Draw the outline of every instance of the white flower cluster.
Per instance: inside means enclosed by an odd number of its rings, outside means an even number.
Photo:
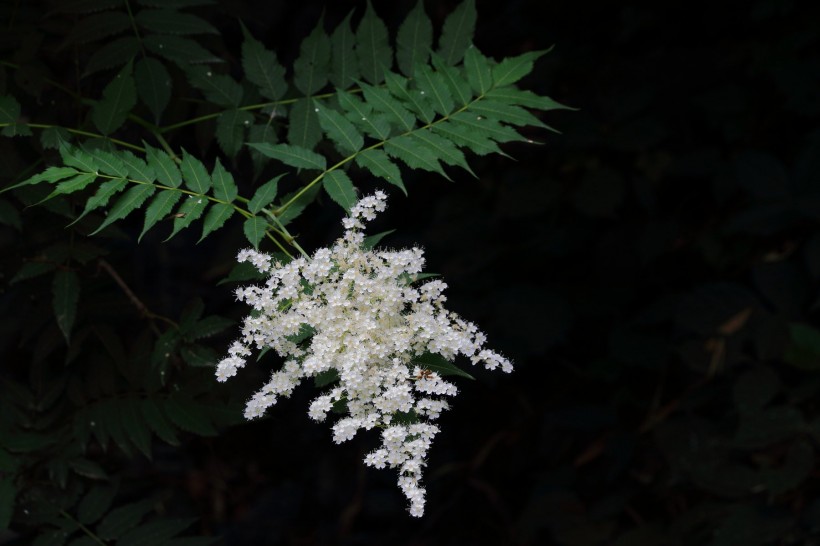
[[[357,202],[344,222],[345,234],[330,247],[317,250],[311,259],[297,258],[284,265],[273,261],[271,257],[253,250],[242,250],[237,259],[251,262],[259,271],[270,275],[265,284],[237,289],[237,296],[255,309],[245,320],[241,339],[230,346],[229,355],[217,365],[217,379],[224,382],[244,366],[253,346],[274,349],[286,362],[248,402],[244,413],[247,419],[259,417],[282,396],[288,397],[303,378],[320,376],[331,380],[328,390],[310,403],[309,417],[322,422],[333,408],[347,413],[333,425],[333,437],[336,444],[350,439],[361,429],[381,428],[382,446],[365,457],[365,464],[378,468],[388,467],[398,469],[400,487],[410,502],[410,514],[422,516],[426,494],[420,483],[425,457],[438,427],[431,423],[449,406],[442,397],[456,395],[457,388],[421,362],[419,357],[431,352],[451,362],[459,353],[489,369],[513,370],[509,360],[484,347],[485,337],[476,326],[444,308],[446,284],[438,280],[413,285],[424,265],[423,252],[417,248],[394,251],[364,249],[363,225],[385,209],[385,193],[378,192]]]

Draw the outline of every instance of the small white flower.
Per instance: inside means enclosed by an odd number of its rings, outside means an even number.
[[[281,265],[269,255],[250,249],[240,251],[237,258],[269,276],[263,284],[238,289],[235,296],[255,309],[243,322],[241,338],[231,345],[227,356],[217,365],[216,378],[222,382],[235,375],[252,353],[252,349],[274,349],[286,362],[248,402],[244,414],[249,420],[260,416],[281,397],[288,397],[303,379],[333,372],[339,379],[311,402],[308,414],[314,421],[324,421],[332,410],[343,408],[346,414],[332,425],[334,442],[339,443],[349,440],[361,429],[381,428],[381,447],[366,455],[364,464],[377,468],[389,467],[398,470],[398,484],[410,503],[411,516],[423,515],[426,493],[420,482],[427,454],[438,428],[430,422],[450,407],[444,398],[457,394],[457,387],[434,372],[414,363],[414,359],[423,353],[434,353],[452,362],[460,354],[474,364],[482,363],[488,369],[513,370],[509,360],[484,347],[486,337],[476,326],[444,308],[446,283],[436,279],[417,286],[411,284],[425,266],[423,251],[417,248],[394,251],[363,249],[364,226],[386,208],[386,195],[380,191],[357,202],[343,221],[344,235],[330,247],[317,250],[310,260],[301,257]]]

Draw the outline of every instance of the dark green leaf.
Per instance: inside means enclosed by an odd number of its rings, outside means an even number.
[[[236,156],[244,144],[246,132],[253,121],[253,116],[250,112],[238,109],[233,109],[222,112],[218,117],[216,123],[216,137],[220,146],[227,156],[232,158]]]
[[[314,376],[314,387],[319,388],[326,386],[339,380],[340,378],[339,373],[335,369],[331,369],[320,373]]]
[[[218,30],[205,20],[195,15],[176,11],[171,9],[146,9],[138,12],[135,18],[136,22],[147,30],[161,34],[184,35],[207,34],[219,34]]]
[[[356,55],[361,73],[366,81],[374,85],[378,85],[383,82],[385,72],[391,69],[393,55],[392,50],[388,42],[388,31],[383,21],[378,17],[369,0],[366,11],[356,31]]]
[[[83,72],[83,76],[87,76],[103,70],[109,69],[123,65],[132,60],[139,52],[139,42],[135,36],[124,36],[106,43],[92,54],[87,63]],[[137,72],[137,82],[139,86],[139,72]]]
[[[468,81],[459,68],[448,65],[440,55],[433,53],[431,57],[437,72],[443,79],[448,87],[451,94],[459,106],[467,105],[472,99],[471,87]]]
[[[577,109],[561,104],[546,96],[539,96],[532,92],[527,90],[521,90],[514,87],[505,87],[503,88],[495,88],[489,91],[486,95],[487,98],[511,104],[545,111],[558,109],[573,110]]]
[[[175,393],[165,400],[163,406],[167,414],[172,421],[183,430],[202,436],[214,436],[218,433],[207,417],[206,407],[199,403],[183,395]]]
[[[36,277],[56,269],[56,264],[52,262],[41,262],[30,262],[24,263],[12,278],[10,279],[9,284],[14,284],[21,281]]]
[[[11,123],[15,122],[19,119],[21,112],[20,104],[18,102],[15,98],[9,95],[0,96],[0,123]]]
[[[174,236],[181,230],[186,228],[196,220],[201,217],[208,205],[208,199],[204,197],[200,197],[188,196],[179,207],[175,215],[172,232],[166,240],[170,240]]]
[[[417,140],[430,149],[434,151],[437,158],[447,164],[457,166],[466,170],[475,176],[467,163],[463,153],[449,140],[429,131],[415,131],[410,138]]]
[[[285,78],[285,70],[278,61],[275,53],[268,50],[258,41],[251,36],[243,24],[242,27],[244,39],[242,46],[242,65],[246,78],[257,86],[262,96],[272,100],[279,100],[287,90],[287,84]]]
[[[192,367],[202,367],[215,368],[220,358],[214,350],[208,347],[200,345],[187,345],[180,348],[180,354],[185,363]]]
[[[344,154],[351,154],[357,152],[362,148],[364,141],[362,136],[351,122],[343,116],[334,110],[321,106],[317,106],[319,122],[322,128],[328,136],[337,146],[340,152]]]
[[[323,182],[324,189],[332,199],[346,210],[349,211],[358,199],[355,187],[349,177],[342,171],[337,169],[327,172],[324,177]]]
[[[484,135],[498,142],[519,141],[527,140],[511,128],[504,126],[492,119],[470,112],[460,112],[453,115],[450,119],[469,128],[478,135]]]
[[[464,64],[468,80],[473,90],[479,95],[483,94],[491,88],[493,84],[492,74],[489,61],[474,45],[470,45],[465,53]]]
[[[141,401],[137,398],[132,396],[122,400],[119,405],[123,425],[127,432],[129,439],[146,458],[151,459],[152,455],[151,448],[151,433],[143,417],[141,409]]]
[[[150,57],[146,57],[137,61],[135,67],[136,87],[139,97],[152,113],[156,123],[158,123],[171,98],[172,84],[171,77],[162,62]]]
[[[413,357],[411,363],[416,365],[424,369],[427,369],[437,373],[442,376],[456,375],[470,379],[475,379],[473,376],[459,368],[439,354],[430,352]]]
[[[53,308],[57,323],[67,342],[70,340],[70,334],[75,320],[79,298],[80,286],[79,279],[76,273],[70,270],[60,270],[55,273],[52,284]]]
[[[222,227],[225,223],[235,212],[235,208],[231,204],[215,203],[208,212],[203,221],[203,229],[200,241],[214,231],[215,231]]]
[[[207,193],[212,184],[211,179],[205,167],[201,161],[183,149],[183,156],[180,168],[185,184],[188,188],[197,193],[203,195]]]
[[[14,483],[11,475],[0,478],[0,531],[5,531],[9,526],[14,509],[15,501],[17,493],[17,488]]]
[[[383,113],[403,131],[411,131],[415,125],[415,116],[409,111],[385,89],[362,84],[365,99],[374,109]]]
[[[252,244],[254,248],[258,248],[259,244],[264,236],[268,226],[267,221],[263,218],[258,216],[254,216],[247,219],[244,223],[243,227],[244,233],[248,241]]]
[[[238,196],[238,189],[231,173],[224,169],[218,157],[215,164],[212,174],[212,178],[214,190],[214,196],[218,199],[230,203]]]
[[[117,546],[140,546],[165,544],[171,538],[175,536],[188,527],[196,520],[194,519],[168,518],[153,520],[145,523],[123,534],[121,538],[117,541]]]
[[[134,210],[142,205],[156,190],[156,186],[145,184],[140,184],[131,188],[114,203],[106,218],[98,228],[90,234],[94,235],[117,220],[124,218]]]
[[[447,121],[433,126],[433,131],[442,135],[453,142],[459,145],[467,148],[478,155],[485,155],[491,153],[502,153],[496,144],[490,139],[488,135],[474,132],[470,127]]]
[[[158,181],[162,184],[169,187],[175,188],[179,187],[182,182],[182,177],[178,167],[174,161],[168,154],[161,150],[146,145],[146,160],[155,173]]]
[[[77,518],[80,523],[87,525],[94,523],[102,517],[109,509],[116,494],[116,489],[109,485],[98,485],[91,488],[79,503],[77,509]]]
[[[385,78],[389,92],[410,107],[420,118],[426,124],[431,123],[435,117],[435,111],[424,91],[417,90],[408,88],[408,80],[401,76],[391,73],[387,73]]]
[[[51,11],[55,13],[62,13],[81,14],[98,12],[113,8],[123,6],[118,0],[64,0],[51,6]]]
[[[103,468],[97,463],[84,458],[71,460],[68,464],[78,475],[95,480],[103,480],[108,479],[108,476]]]
[[[531,72],[535,61],[549,51],[548,50],[536,51],[528,52],[518,56],[504,59],[491,69],[494,82],[497,87],[506,86],[514,83]]]
[[[40,140],[44,149],[58,149],[64,146],[67,146],[71,139],[71,135],[65,128],[59,127],[50,127],[42,131]]]
[[[432,23],[424,10],[423,0],[419,0],[414,8],[407,16],[399,28],[396,41],[397,45],[396,60],[401,71],[408,77],[414,77],[417,65],[426,65],[428,61],[433,39]]]
[[[278,182],[284,174],[280,174],[258,188],[248,203],[248,209],[251,213],[256,214],[271,203],[272,203],[277,194]]]
[[[227,318],[215,315],[210,315],[198,321],[189,331],[185,332],[185,338],[190,341],[196,340],[212,336],[225,330],[235,324],[235,321]]]
[[[325,86],[328,80],[328,76],[330,56],[330,41],[323,29],[323,19],[321,19],[308,37],[304,39],[300,46],[300,53],[294,64],[294,84],[304,95],[309,96],[313,95]]]
[[[350,21],[353,13],[352,10],[333,32],[330,38],[332,57],[330,80],[333,85],[339,89],[346,89],[351,86],[360,75],[355,48],[355,36],[351,29]]]
[[[435,154],[431,149],[408,136],[400,136],[386,141],[384,148],[387,154],[402,161],[412,168],[418,168],[437,173],[447,178],[449,178],[442,169]]]
[[[289,202],[293,197],[297,198],[278,217],[279,221],[282,225],[286,225],[301,214],[308,205],[312,203],[321,189],[321,185],[315,184],[305,191],[298,190],[284,196],[281,200],[283,204]],[[298,191],[298,197],[296,197]]]
[[[159,438],[170,445],[179,446],[180,442],[173,427],[166,418],[159,406],[154,400],[150,398],[142,399],[141,406],[142,412],[146,422],[151,429],[156,433]]]
[[[206,99],[215,104],[221,106],[228,108],[236,108],[240,106],[243,96],[243,90],[241,86],[228,75],[215,73],[211,67],[203,66],[192,66],[186,70],[190,82],[193,86],[202,91]]]
[[[368,250],[375,248],[382,239],[386,236],[394,232],[396,230],[390,230],[365,237],[361,247]]]
[[[502,122],[514,125],[523,126],[529,125],[531,126],[546,127],[540,120],[522,108],[512,105],[492,100],[486,100],[476,101],[469,110],[485,117],[492,118]]]
[[[111,35],[118,34],[130,28],[130,20],[127,14],[123,11],[107,11],[107,12],[91,15],[82,19],[72,26],[71,30],[65,40],[64,45],[81,44],[96,41]]]
[[[308,98],[303,98],[294,103],[289,116],[288,139],[289,143],[310,150],[321,140],[321,131],[315,103],[314,99]]]
[[[347,111],[346,117],[352,122],[363,129],[366,134],[379,140],[384,140],[389,137],[391,129],[390,125],[384,114],[374,114],[371,107],[368,103],[364,102],[358,97],[346,92],[340,91],[337,95],[339,101],[342,108]]]
[[[301,147],[284,144],[250,143],[248,145],[268,157],[275,159],[293,167],[301,168],[314,169],[322,171],[326,169],[326,161],[323,156]]]
[[[181,199],[183,194],[177,191],[162,191],[155,197],[149,206],[145,209],[145,217],[143,229],[137,240],[140,241],[146,232],[158,222],[168,216],[176,203]]]
[[[142,500],[115,509],[108,513],[97,527],[95,532],[102,538],[108,540],[115,540],[134,527],[141,521],[146,514],[152,511],[153,501],[149,500]]]
[[[148,35],[143,38],[143,42],[148,50],[156,54],[183,66],[191,64],[220,62],[223,60],[204,48],[196,42],[190,39],[172,35]]]
[[[129,113],[136,103],[136,88],[134,79],[132,75],[132,66],[130,61],[103,90],[102,99],[97,102],[92,109],[91,116],[94,123],[103,135],[109,135],[118,129],[125,121]]]
[[[464,0],[446,19],[443,26],[438,49],[445,63],[451,66],[456,65],[463,57],[473,38],[477,14],[474,0]]]
[[[375,176],[379,177],[400,188],[407,195],[407,191],[401,178],[400,170],[388,157],[386,153],[381,150],[371,149],[358,154],[355,161],[361,167],[365,168]]]

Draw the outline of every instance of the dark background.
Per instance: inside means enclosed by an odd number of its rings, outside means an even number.
[[[513,375],[475,371],[478,381],[459,380],[460,393],[440,422],[442,431],[431,449],[426,477],[428,508],[422,520],[408,516],[393,473],[365,468],[360,461],[378,440],[363,434],[340,447],[333,444],[328,426],[311,424],[306,414],[311,389],[304,388],[272,409],[264,420],[226,430],[217,439],[193,439],[181,450],[167,448],[131,473],[150,475],[174,489],[177,511],[199,516],[201,533],[224,534],[226,544],[470,545],[475,544],[615,545],[619,546],[820,544],[820,505],[814,455],[819,441],[820,334],[817,330],[820,265],[820,133],[816,127],[820,105],[820,9],[816,4],[769,0],[705,3],[478,1],[477,47],[493,59],[556,46],[520,85],[581,110],[549,112],[540,117],[563,134],[525,129],[541,145],[507,144],[503,150],[513,157],[470,158],[478,179],[455,171],[453,184],[430,174],[406,174],[409,198],[392,191],[389,209],[372,230],[398,229],[384,244],[425,248],[429,270],[444,274],[451,308],[485,328],[491,345],[515,361]],[[232,301],[231,288],[215,285],[236,251],[231,234],[194,247],[194,235],[160,247],[158,237],[122,246],[116,258],[130,264],[129,282],[159,310],[173,310],[192,297],[202,297],[209,311],[240,319],[247,310]],[[289,65],[322,12],[330,29],[358,2],[231,2],[209,11],[235,63],[241,38],[237,17]],[[302,245],[309,250],[328,243],[339,233],[337,208],[317,207],[297,225]],[[375,9],[394,30],[414,3],[376,1]],[[233,388],[249,396],[262,380],[263,371],[246,370]],[[446,1],[426,5],[436,29],[457,3]],[[219,352],[231,339],[215,340]]]

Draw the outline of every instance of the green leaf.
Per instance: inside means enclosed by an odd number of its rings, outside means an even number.
[[[305,191],[298,190],[286,195],[281,199],[281,203],[285,203],[290,201],[290,199],[294,198],[298,192],[302,192],[278,217],[279,221],[282,225],[286,225],[301,214],[308,205],[314,201],[321,188],[318,184],[312,186]]]
[[[80,286],[79,279],[75,271],[68,270],[58,270],[55,274],[52,285],[53,307],[57,323],[67,342],[70,342],[70,333],[76,317],[77,307],[79,299]]]
[[[284,144],[252,143],[247,144],[266,156],[277,160],[290,166],[300,168],[314,169],[324,171],[326,167],[326,159],[321,155],[301,147]]]
[[[9,95],[0,96],[0,123],[10,123],[15,122],[19,119],[21,112],[20,106],[17,100],[13,97]]]
[[[396,230],[390,230],[365,237],[362,243],[362,248],[368,250],[375,248],[382,239],[386,236],[392,234]]]
[[[467,105],[471,101],[473,96],[469,82],[463,75],[459,68],[448,65],[440,55],[434,53],[431,56],[433,64],[436,69],[437,73],[441,75],[449,89],[451,94],[459,106]]]
[[[17,209],[5,200],[0,200],[0,224],[15,228],[19,231],[22,229],[22,223],[20,214]]]
[[[44,171],[33,176],[19,183],[2,190],[3,192],[26,185],[34,185],[43,182],[47,182],[54,183],[58,181],[69,177],[78,174],[77,170],[71,167],[61,167],[53,166],[48,168]]]
[[[108,476],[103,468],[98,463],[85,459],[81,458],[79,459],[74,459],[68,463],[72,470],[79,475],[90,479],[99,480],[104,480],[108,479]]]
[[[234,201],[238,194],[238,189],[234,181],[233,175],[223,167],[218,157],[212,172],[212,178],[214,190],[214,195],[216,198],[229,203]]]
[[[164,65],[159,61],[150,57],[146,57],[137,61],[135,67],[136,87],[139,98],[146,105],[153,115],[157,124],[170,100],[172,88],[172,83],[170,75]]]
[[[474,131],[469,127],[448,121],[436,124],[433,128],[434,132],[442,135],[448,139],[461,146],[466,147],[478,155],[486,155],[490,153],[503,153],[496,144],[487,135],[478,133]]]
[[[420,118],[426,124],[431,123],[435,117],[435,111],[424,91],[408,89],[408,80],[401,76],[391,73],[387,73],[385,78],[389,92],[409,106]]]
[[[445,20],[440,38],[438,51],[446,64],[453,66],[460,62],[473,39],[477,14],[474,0],[464,0]]]
[[[151,442],[151,434],[141,412],[141,404],[139,399],[132,396],[122,400],[119,406],[121,414],[122,423],[127,432],[129,439],[146,458],[152,459]]]
[[[109,510],[117,491],[114,487],[107,485],[98,485],[91,488],[79,503],[77,507],[77,518],[80,523],[87,525],[91,524],[97,521]]]
[[[159,406],[152,398],[147,398],[142,400],[141,405],[142,413],[145,420],[148,425],[161,440],[170,445],[177,446],[181,444],[174,428],[166,418]]]
[[[120,152],[115,155],[111,153],[99,150],[92,151],[94,161],[101,172],[108,175],[112,175],[117,177],[124,178],[128,175],[128,171],[125,165],[119,156]]]
[[[161,150],[145,145],[147,163],[155,173],[158,181],[163,185],[175,188],[179,187],[182,182],[182,177],[178,167],[174,161],[168,154]]]
[[[512,105],[492,100],[482,100],[474,103],[471,107],[471,111],[488,118],[492,118],[511,125],[523,126],[527,125],[541,127],[546,127],[540,120],[522,108]]]
[[[409,111],[385,89],[375,87],[365,84],[361,84],[364,94],[365,100],[376,110],[384,113],[393,122],[397,124],[402,131],[411,131],[415,124],[416,117]]]
[[[358,165],[368,170],[375,176],[383,179],[401,189],[403,193],[408,194],[401,178],[400,170],[388,157],[384,151],[375,149],[369,149],[357,155],[355,160]]]
[[[455,375],[475,380],[473,376],[459,368],[439,354],[430,352],[416,356],[412,358],[411,363],[425,369],[428,369],[437,373],[442,376],[446,376]]]
[[[558,109],[573,110],[578,110],[575,108],[569,107],[555,101],[549,97],[543,96],[539,96],[532,92],[527,90],[521,90],[514,87],[508,87],[500,88],[496,87],[485,94],[486,98],[519,106],[541,110],[545,111]]]
[[[218,143],[227,156],[232,158],[236,156],[245,142],[245,138],[246,132],[253,121],[253,116],[250,112],[238,109],[233,109],[224,111],[217,117],[216,124],[216,137]]]
[[[40,139],[41,143],[44,149],[58,149],[64,146],[67,146],[71,139],[71,135],[65,128],[59,127],[50,127],[43,130]]]
[[[134,79],[132,75],[132,65],[130,61],[103,90],[102,98],[92,107],[91,116],[95,125],[103,135],[109,135],[118,129],[125,121],[127,116],[136,104],[136,88]]]
[[[480,95],[486,92],[492,87],[493,83],[492,75],[489,61],[475,46],[471,44],[466,51],[464,58],[464,64],[468,80],[473,90]]]
[[[333,32],[330,38],[332,57],[330,72],[330,81],[337,89],[346,89],[351,86],[360,75],[355,48],[355,36],[351,29],[350,21],[354,11],[351,11]]]
[[[437,173],[449,179],[448,175],[443,171],[436,156],[428,147],[421,145],[418,141],[407,136],[400,136],[386,141],[384,148],[388,155],[401,160],[410,167],[415,169],[418,168]]]
[[[192,64],[222,62],[222,59],[204,48],[196,42],[190,39],[172,35],[148,35],[143,38],[143,43],[148,50],[158,55],[174,62],[183,67]]]
[[[210,177],[204,165],[200,160],[183,150],[183,156],[180,168],[186,186],[191,190],[202,195],[206,194],[210,188],[212,184]]]
[[[199,241],[202,241],[206,236],[222,227],[229,218],[234,214],[235,210],[231,204],[217,203],[212,206],[203,220],[203,230]]]
[[[470,168],[462,152],[449,140],[429,131],[416,131],[410,137],[417,140],[427,147],[435,152],[437,158],[447,164],[457,166],[466,170],[474,176],[476,176]]]
[[[319,388],[326,386],[339,380],[340,376],[337,370],[331,369],[318,373],[314,378],[314,387]]]
[[[308,37],[303,40],[300,46],[300,53],[294,64],[294,74],[293,81],[298,90],[307,96],[313,95],[325,86],[328,80],[328,74],[330,55],[330,41],[323,29],[323,19],[320,19],[317,25]]]
[[[396,58],[399,67],[403,74],[409,77],[413,77],[417,66],[427,64],[432,47],[433,37],[432,23],[424,10],[423,0],[419,0],[414,8],[407,16],[399,28],[396,41],[397,45]]]
[[[383,82],[385,72],[391,69],[393,53],[388,41],[388,32],[384,23],[377,15],[370,1],[368,0],[366,11],[356,31],[356,55],[361,72],[365,80],[374,85],[378,85]]]
[[[205,406],[181,394],[175,393],[165,400],[163,405],[166,413],[173,422],[183,430],[202,436],[217,436],[217,431],[206,417],[207,413]]]
[[[363,128],[364,132],[370,136],[379,140],[385,140],[389,137],[391,129],[385,115],[381,114],[373,114],[371,106],[357,97],[347,92],[341,91],[337,93],[337,97],[342,108],[347,111],[346,117],[356,125]]]
[[[60,182],[57,186],[44,200],[49,199],[54,196],[61,194],[70,194],[79,191],[83,189],[92,183],[97,179],[97,175],[94,173],[81,173],[74,177],[64,181]]]
[[[120,11],[107,11],[107,12],[91,15],[80,20],[74,24],[64,42],[63,46],[93,42],[112,35],[121,33],[130,28],[130,20],[126,12]]]
[[[323,179],[323,187],[330,197],[347,211],[349,211],[358,199],[355,187],[347,174],[340,170],[333,170],[326,173]]]
[[[119,178],[115,178],[102,183],[97,191],[86,203],[85,208],[81,215],[71,223],[73,224],[77,222],[93,210],[100,207],[106,206],[111,197],[124,189],[127,185],[126,180]]]
[[[183,13],[170,9],[144,9],[137,13],[135,20],[138,24],[147,30],[161,34],[184,35],[209,34],[219,34],[218,30],[205,20],[195,15],[187,13]]]
[[[268,225],[267,221],[263,218],[258,216],[253,216],[244,221],[243,230],[248,241],[252,244],[254,248],[258,248],[259,244],[264,236]]]
[[[96,528],[96,533],[101,538],[107,540],[115,540],[134,527],[141,521],[146,514],[152,511],[154,502],[150,499],[146,499],[116,508],[107,514],[102,521]]]
[[[165,544],[171,538],[175,536],[191,525],[197,519],[168,518],[164,518],[147,522],[123,534],[121,538],[117,541],[117,546],[140,546]]]
[[[321,140],[321,131],[314,99],[308,98],[303,98],[296,101],[291,109],[289,118],[288,137],[288,141],[292,144],[310,150]]]
[[[173,237],[180,231],[186,228],[196,220],[201,217],[208,205],[208,200],[204,197],[199,197],[189,196],[180,206],[175,214],[172,233],[164,241],[170,240]]]
[[[17,489],[13,481],[12,476],[6,476],[0,479],[0,531],[8,530],[14,510],[15,501],[17,493]]]
[[[56,264],[51,262],[25,262],[10,280],[8,284],[12,285],[18,282],[39,276],[56,269]]]
[[[264,47],[262,43],[253,38],[243,24],[242,26],[244,40],[242,46],[242,65],[246,78],[257,86],[261,95],[266,98],[273,100],[278,100],[287,92],[284,67],[279,63],[275,54]]]
[[[190,341],[209,337],[221,332],[234,325],[235,321],[227,318],[215,315],[210,315],[196,322],[190,330],[185,332],[185,338]]]
[[[278,182],[284,174],[280,174],[258,188],[248,203],[248,209],[251,213],[256,214],[271,203],[272,203],[277,194]]]
[[[146,162],[129,151],[119,151],[118,156],[125,168],[126,172],[125,176],[138,181],[147,182],[152,182],[156,180],[156,175],[153,169]]]
[[[241,86],[228,75],[215,73],[211,67],[203,66],[192,66],[186,70],[189,81],[192,85],[201,91],[207,100],[217,105],[229,108],[236,108],[240,106],[243,96],[243,90]]]
[[[11,138],[19,136],[31,136],[32,134],[31,129],[28,124],[20,122],[16,122],[11,124],[4,127],[0,131],[0,135],[6,137]]]
[[[146,232],[158,222],[168,216],[176,203],[180,200],[183,194],[177,191],[162,191],[155,197],[149,206],[145,209],[145,217],[143,229],[137,240],[140,241]]]
[[[93,235],[97,233],[114,222],[124,218],[134,210],[142,205],[156,190],[156,186],[145,184],[140,184],[131,188],[118,199],[111,208],[107,216],[100,226],[90,234]]]
[[[519,141],[527,140],[511,128],[502,125],[493,119],[489,118],[469,112],[460,112],[450,117],[456,124],[462,124],[478,134],[487,136],[498,142]]]
[[[139,52],[139,40],[133,36],[124,36],[108,42],[94,52],[89,59],[82,74],[85,77],[100,71],[109,69],[123,65],[132,60]],[[137,78],[139,83],[139,74]]]
[[[528,52],[518,56],[504,59],[491,69],[494,82],[497,87],[506,86],[514,83],[531,72],[535,61],[550,50],[535,51]]]
[[[75,147],[62,147],[59,151],[65,165],[77,168],[85,172],[95,172],[100,168],[94,157],[85,150]]]
[[[340,152],[345,155],[354,153],[360,150],[364,144],[364,140],[362,136],[351,122],[339,113],[334,110],[321,106],[317,106],[319,122],[322,128],[328,136],[337,146]]]

